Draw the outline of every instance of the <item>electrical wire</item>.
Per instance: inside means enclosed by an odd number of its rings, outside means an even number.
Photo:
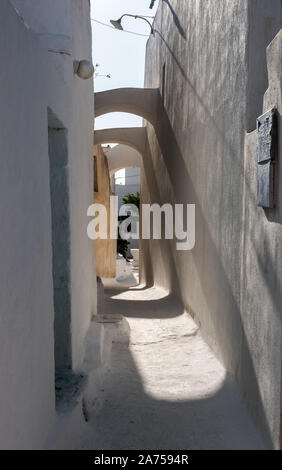
[[[115,30],[117,29],[105,23],[100,21],[93,18],[91,18],[91,21],[93,21],[99,24],[107,27],[111,29]],[[122,31],[126,33],[127,33],[139,36],[146,37],[150,37],[150,35],[143,34],[134,32],[133,31],[125,30],[123,29]],[[152,18],[154,17],[150,17],[148,18]]]

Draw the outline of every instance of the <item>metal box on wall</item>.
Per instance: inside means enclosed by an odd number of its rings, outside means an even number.
[[[257,155],[258,163],[257,186],[257,204],[262,207],[269,208],[275,207],[275,167],[277,163],[278,147],[278,128],[277,109],[272,108],[257,119],[258,148]]]

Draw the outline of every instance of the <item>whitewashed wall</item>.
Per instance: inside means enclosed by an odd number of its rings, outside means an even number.
[[[281,211],[275,209],[268,220],[263,210],[257,210],[256,201],[255,172],[257,159],[255,137],[249,137],[245,148],[246,131],[254,130],[257,117],[263,112],[262,103],[269,82],[274,82],[270,93],[272,97],[264,111],[279,103],[273,89],[281,91],[281,77],[274,68],[281,66],[281,52],[274,66],[270,64],[267,77],[266,49],[281,27],[281,0],[192,0],[185,2],[172,0],[160,2],[154,25],[157,34],[149,39],[147,46],[145,87],[160,87],[164,107],[154,128],[147,126],[149,142],[144,160],[145,176],[142,181],[142,202],[194,203],[196,207],[196,245],[190,252],[175,251],[174,243],[142,240],[143,257],[146,279],[179,295],[186,309],[201,327],[203,335],[238,384],[241,392],[270,448],[279,446],[279,431],[281,368],[281,322]]]
[[[2,65],[0,71],[0,137],[1,147],[0,170],[0,214],[1,220],[0,243],[0,372],[1,376],[0,405],[0,448],[41,448],[53,424],[55,415],[54,390],[54,338],[53,323],[54,319],[53,296],[51,230],[48,141],[48,120],[47,107],[51,108],[67,130],[70,195],[71,259],[70,265],[71,281],[71,324],[73,369],[79,369],[84,358],[84,338],[88,328],[91,315],[95,310],[95,276],[93,247],[86,234],[87,220],[86,211],[93,198],[92,150],[93,134],[93,80],[84,81],[73,75],[73,59],[91,59],[91,37],[88,0],[73,3],[68,0],[53,1],[16,1],[2,0],[0,4],[0,55]]]
[[[67,103],[70,108],[67,120],[64,124],[68,131],[69,161],[71,236],[71,291],[73,368],[78,369],[84,357],[83,339],[88,328],[90,315],[95,312],[96,285],[93,273],[94,259],[92,242],[86,239],[87,220],[86,215],[87,208],[93,201],[92,155],[93,135],[93,80],[82,80],[73,75],[73,60],[90,59],[92,55],[91,38],[90,8],[89,0],[80,0],[76,2],[69,0],[29,0],[24,2],[18,0],[11,1],[25,21],[35,32],[49,52],[53,64],[65,83],[65,89],[67,93]],[[50,89],[50,94],[54,94],[54,90]]]

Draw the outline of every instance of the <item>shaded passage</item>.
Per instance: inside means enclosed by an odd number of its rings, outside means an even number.
[[[120,313],[125,316],[130,326],[130,338],[118,337],[113,345],[111,369],[100,392],[103,407],[92,416],[81,444],[81,449],[130,449],[258,449],[263,447],[261,440],[242,403],[235,386],[202,338],[198,328],[191,318],[184,312],[175,298],[158,288],[147,288],[140,286],[129,288],[119,286],[115,284],[106,289],[106,313]]]

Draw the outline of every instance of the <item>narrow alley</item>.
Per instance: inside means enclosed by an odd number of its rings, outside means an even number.
[[[79,466],[96,464],[95,457],[123,456],[129,465],[137,463],[132,456],[149,454],[194,456],[193,450],[282,450],[282,440],[282,0],[45,0],[0,0],[0,144],[0,376],[0,451],[29,450],[44,451],[63,450],[89,451],[68,454],[73,466],[77,453]],[[220,461],[215,452],[205,453],[209,466]],[[61,457],[67,466],[66,453],[48,452]],[[235,462],[223,452],[224,465]]]
[[[225,371],[203,339],[195,323],[183,310],[181,306],[173,296],[168,296],[164,290],[157,288],[146,288],[142,285],[128,288],[116,283],[109,283],[105,292],[107,315],[113,312],[124,315],[130,327],[129,337],[125,337],[124,330],[119,333],[112,349],[112,362],[101,391],[101,409],[93,415],[84,430],[84,435],[79,446],[84,449],[205,449],[262,449],[263,445],[257,432],[240,400],[236,387],[228,378]]]

